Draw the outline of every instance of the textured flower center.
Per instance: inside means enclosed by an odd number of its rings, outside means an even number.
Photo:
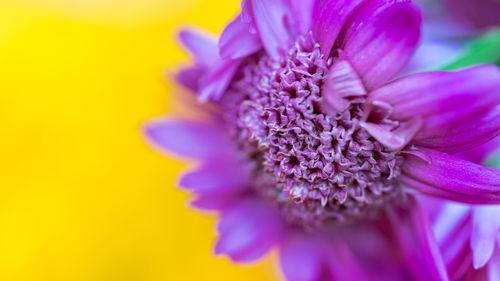
[[[230,89],[221,103],[225,111],[234,136],[241,148],[254,164],[253,170],[256,187],[259,193],[269,198],[278,204],[287,220],[308,228],[314,228],[328,221],[341,222],[376,212],[374,206],[380,206],[400,195],[399,190],[393,179],[400,174],[399,166],[403,160],[396,153],[387,149],[360,126],[364,114],[362,105],[364,97],[351,102],[347,109],[336,114],[328,114],[324,107],[325,102],[322,96],[321,87],[335,58],[325,59],[316,43],[309,37],[302,37],[294,45],[285,57],[274,59],[262,54],[254,55],[242,68],[237,79],[230,85]]]

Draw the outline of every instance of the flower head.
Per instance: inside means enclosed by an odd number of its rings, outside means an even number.
[[[241,262],[256,260],[275,245],[280,245],[282,268],[289,280],[373,280],[376,275],[382,280],[396,279],[447,280],[446,270],[421,208],[413,194],[420,193],[473,204],[500,204],[500,171],[466,161],[452,154],[469,150],[490,140],[500,133],[500,72],[495,66],[479,66],[456,72],[429,72],[393,79],[409,60],[417,46],[420,32],[420,12],[410,1],[368,0],[349,1],[247,0],[242,3],[242,12],[224,30],[217,46],[206,37],[192,31],[181,32],[181,41],[195,55],[196,65],[177,75],[180,82],[197,93],[199,100],[216,107],[204,121],[162,120],[152,122],[145,127],[146,138],[159,147],[201,161],[200,168],[181,177],[180,184],[200,196],[193,203],[196,207],[220,211],[219,237],[215,250]],[[391,259],[390,255],[401,255],[403,266]]]

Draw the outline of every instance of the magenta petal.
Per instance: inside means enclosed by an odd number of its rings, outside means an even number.
[[[287,24],[293,21],[292,14],[287,0],[247,0],[251,2],[251,5],[244,5],[245,9],[251,7],[252,23],[256,27],[262,43],[267,52],[270,56],[277,57],[279,54],[279,48],[286,48],[286,47],[290,40],[290,35],[288,31]]]
[[[500,280],[500,249],[497,249],[488,266],[488,275],[489,281],[496,281]]]
[[[425,281],[433,280],[438,281],[442,281],[449,280],[443,260],[428,221],[420,206],[414,198],[410,197],[404,208],[388,210],[388,214],[393,226],[397,241],[401,248],[403,256],[407,263],[411,272],[418,280]]]
[[[232,154],[232,145],[229,139],[223,134],[222,130],[212,123],[170,119],[159,120],[151,121],[145,125],[143,131],[146,138],[153,146],[167,153],[172,153],[189,158],[206,159],[213,159],[227,156]]]
[[[321,251],[318,247],[317,243],[315,243],[314,237],[308,237],[305,235],[291,235],[283,244],[280,248],[280,262],[283,273],[287,280],[292,281],[315,281],[320,279],[322,263]]]
[[[236,201],[222,211],[220,221],[217,227],[219,238],[215,246],[214,254],[227,254],[234,262],[251,262],[261,257],[269,251],[280,239],[283,227],[278,212],[266,202],[258,198],[252,197]]]
[[[200,67],[188,67],[190,68],[185,68],[180,70],[175,76],[175,80],[180,84],[185,87],[194,92],[198,92],[198,83],[201,77],[204,75],[205,71]]]
[[[407,184],[419,190],[423,193],[465,203],[478,204],[496,204],[500,203],[500,169],[484,167],[448,154],[432,150],[420,148],[421,151],[429,156],[432,162],[430,163],[412,155],[408,155],[402,167],[403,176],[401,178],[402,182]]]
[[[238,68],[241,63],[241,60],[231,60],[219,60],[213,68],[202,77],[199,82],[199,101],[204,102],[211,100],[216,100],[220,99],[227,89]]]
[[[182,176],[179,182],[180,186],[186,189],[197,193],[198,194],[208,195],[227,194],[238,192],[248,188],[249,184],[249,180],[246,171],[236,163],[222,163],[219,161],[210,161],[194,171],[188,172]]]
[[[369,94],[370,99],[387,102],[394,107],[392,117],[398,120],[408,120],[416,116],[421,116],[425,118],[425,124],[417,137],[421,138],[435,136],[439,133],[446,136],[448,129],[484,111],[497,105],[500,98],[497,91],[500,86],[500,71],[496,66],[484,65],[453,72],[429,72],[410,75],[395,81]]]
[[[301,34],[305,34],[311,30],[311,28],[313,17],[313,13],[315,5],[315,0],[294,0],[290,2],[291,10],[296,19],[296,28]]]
[[[459,280],[466,272],[469,268],[472,260],[470,253],[471,215],[472,211],[469,205],[453,203],[446,203],[438,215],[434,223],[434,231],[442,253],[451,280]]]
[[[322,91],[326,104],[333,108],[335,113],[344,111],[350,104],[348,98],[351,97],[356,97],[365,96],[367,93],[361,81],[349,62],[345,59],[341,59],[334,64],[330,69],[322,87]]]
[[[466,196],[466,195],[447,190],[441,189],[438,187],[423,182],[413,178],[406,175],[402,175],[397,179],[403,184],[410,188],[416,189],[420,193],[442,199],[444,199],[462,203],[473,204],[495,204],[499,201],[497,198],[487,195]]]
[[[409,1],[380,1],[369,1],[354,12],[346,23],[339,37],[340,48],[344,51],[363,80],[367,89],[371,90],[385,83],[394,77],[407,63],[415,51],[419,41],[420,34],[421,16],[418,8]]]
[[[322,53],[327,56],[329,55],[340,31],[343,25],[354,10],[367,0],[327,0],[325,1],[315,0],[316,4],[313,17],[313,34],[316,40],[320,45]]]
[[[483,267],[491,258],[495,249],[497,248],[497,240],[500,234],[500,206],[478,206],[474,209],[473,218],[473,224],[471,240],[471,246],[473,254],[473,264],[475,269]]]
[[[430,137],[417,139],[415,143],[418,145],[450,153],[453,153],[465,151],[483,144],[491,140],[500,134],[500,105],[491,110],[465,121],[449,130],[444,134],[435,130],[437,137]]]
[[[483,268],[478,270],[475,270],[471,265],[470,267],[463,279],[460,280],[467,281],[487,281],[485,280],[491,281],[496,279],[489,279],[488,277],[488,273],[487,268]]]
[[[483,164],[490,155],[496,151],[500,149],[500,137],[497,137],[492,140],[480,146],[476,147],[473,149],[469,150],[456,154],[455,155],[463,159],[479,164]]]
[[[247,24],[249,28],[249,32],[252,34],[257,34],[257,31],[254,22],[253,15],[252,0],[242,0],[241,5],[241,19],[243,23]]]
[[[192,53],[195,57],[197,62],[202,66],[206,68],[210,68],[216,63],[219,58],[219,54],[217,45],[215,37],[207,33],[198,30],[190,29],[183,29],[179,34],[179,38],[188,51]]]
[[[218,194],[220,195],[202,195],[194,199],[190,202],[190,205],[195,208],[202,210],[211,211],[220,211],[227,207],[227,205],[231,203],[234,198],[233,196],[229,195],[222,195]]]
[[[332,245],[325,245],[324,249],[325,255],[325,261],[329,271],[332,276],[331,280],[360,281],[377,280],[377,278],[370,276],[370,279],[365,272],[365,268],[361,263],[361,259],[354,254],[349,246],[342,240],[337,237],[331,237],[327,242]]]
[[[469,243],[470,235],[470,227],[468,226],[460,229],[456,236],[455,240],[453,245],[451,245],[452,249],[443,253],[446,263],[447,270],[449,274],[451,280],[459,280],[466,273],[472,262]]]
[[[256,34],[250,34],[248,25],[242,22],[241,17],[242,16],[238,16],[227,25],[221,35],[219,42],[220,54],[222,58],[227,59],[236,59],[245,57],[250,55],[256,52],[262,48],[260,40]]]

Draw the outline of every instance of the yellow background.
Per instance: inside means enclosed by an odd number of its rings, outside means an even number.
[[[188,22],[218,33],[239,8],[239,0],[0,0],[0,280],[121,280],[269,280],[277,278],[271,258],[255,266],[234,266],[226,258],[212,258],[211,251],[215,236],[213,229],[214,220],[186,208],[187,195],[174,187],[175,177],[184,165],[157,153],[147,146],[139,134],[142,122],[167,112],[167,101],[175,89],[164,81],[165,68],[173,69],[188,57],[177,47],[174,38],[176,29]]]

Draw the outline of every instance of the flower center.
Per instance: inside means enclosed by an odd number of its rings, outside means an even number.
[[[254,164],[253,171],[257,191],[279,205],[285,218],[290,222],[308,228],[315,228],[330,221],[341,222],[373,214],[376,210],[375,206],[381,206],[400,195],[399,188],[393,179],[399,175],[402,158],[379,143],[360,124],[364,113],[362,105],[364,97],[350,104],[347,109],[336,114],[328,114],[324,107],[325,102],[322,96],[321,87],[334,59],[321,56],[319,45],[310,37],[300,37],[285,57],[274,59],[264,54],[255,55],[242,67],[238,77],[230,86],[229,91],[221,102],[233,133],[241,149]]]

